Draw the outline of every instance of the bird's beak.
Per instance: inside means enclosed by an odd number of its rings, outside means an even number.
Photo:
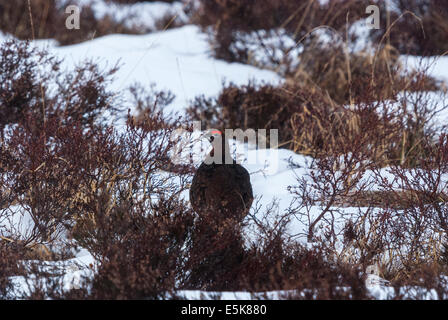
[[[201,139],[205,139],[210,140],[208,139],[212,136],[211,135],[210,131],[207,131],[203,133],[202,132]]]

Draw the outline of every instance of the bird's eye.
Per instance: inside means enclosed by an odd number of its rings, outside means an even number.
[[[214,136],[211,136],[210,139],[211,142],[215,141],[214,140]]]

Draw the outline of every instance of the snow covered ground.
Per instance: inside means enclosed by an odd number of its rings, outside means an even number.
[[[284,81],[275,73],[239,63],[230,63],[212,58],[207,37],[197,26],[187,25],[182,27],[161,32],[156,32],[143,35],[110,35],[75,45],[60,47],[51,40],[40,40],[35,42],[37,46],[48,49],[51,53],[64,60],[64,67],[69,69],[86,59],[92,59],[104,67],[111,67],[118,63],[120,68],[112,85],[113,90],[123,90],[137,82],[145,86],[155,84],[157,89],[170,90],[177,97],[168,110],[182,113],[192,99],[199,95],[214,97],[221,91],[223,82],[239,84],[247,84],[249,80],[253,80],[275,84]],[[304,176],[308,171],[310,159],[287,150],[279,150],[274,153],[263,150],[256,150],[245,144],[238,144],[235,151],[244,155],[243,164],[251,174],[251,180],[255,196],[264,209],[275,201],[280,212],[289,207],[294,198],[287,188],[295,184],[297,176]],[[128,9],[134,12],[146,12],[145,16],[139,15],[131,23],[145,22],[149,27],[158,18],[171,11],[180,12],[180,2],[171,6],[165,3],[142,3]],[[434,76],[448,78],[448,57],[426,59],[432,66],[430,70]],[[96,1],[97,14],[102,15],[111,10],[118,16],[125,13],[122,7],[106,7],[103,1]],[[66,285],[72,284],[82,274],[89,272],[89,267],[83,270],[67,268]],[[244,292],[222,293],[221,299],[248,299],[253,297],[248,293]],[[92,256],[84,250],[73,261],[86,266],[94,262]],[[303,234],[305,226],[298,221],[292,221],[289,231],[292,234]],[[386,298],[386,291],[374,286],[371,293],[378,298]],[[202,299],[203,292],[197,291],[182,292],[192,299]],[[410,66],[418,66],[421,57],[404,57]],[[300,168],[290,168],[289,159],[299,164]],[[439,121],[446,121],[448,114],[442,114]],[[254,156],[259,161],[255,163],[246,161]],[[269,293],[267,297],[274,298],[278,297],[278,293]],[[8,37],[0,34],[0,43]],[[349,213],[352,208],[343,208]],[[320,212],[317,207],[311,211]],[[21,283],[18,277],[17,284]]]
[[[172,15],[176,17],[176,21],[181,22],[185,22],[189,20],[184,11],[184,5],[180,2],[169,3],[160,1],[150,2],[138,2],[132,5],[124,4],[120,4],[113,2],[106,3],[104,0],[77,0],[78,5],[91,5],[97,19],[99,19],[107,15],[111,16],[117,21],[124,21],[125,25],[130,28],[134,26],[143,26],[151,30],[155,30],[157,20],[164,18],[167,15]]]
[[[87,59],[96,61],[101,67],[110,68],[117,64],[121,67],[116,75],[116,81],[111,85],[113,90],[122,91],[137,82],[145,86],[156,85],[156,89],[163,90],[169,90],[177,97],[167,111],[182,111],[194,97],[203,94],[207,96],[216,96],[222,88],[223,81],[238,84],[247,84],[249,80],[255,79],[260,82],[277,83],[282,80],[273,72],[238,63],[229,63],[212,58],[206,35],[202,33],[197,26],[189,25],[180,28],[143,35],[110,35],[75,45],[60,47],[54,45],[54,41],[40,40],[36,42],[41,48],[45,48],[57,56],[64,59],[64,66],[68,69]]]

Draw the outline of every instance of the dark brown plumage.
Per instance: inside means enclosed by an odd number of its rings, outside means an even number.
[[[250,176],[246,169],[237,163],[230,155],[227,141],[220,132],[215,130],[207,132],[207,136],[213,145],[213,150],[204,162],[200,166],[194,175],[190,190],[190,201],[195,212],[203,216],[208,215],[219,219],[232,218],[242,220],[248,213],[253,201],[253,196],[252,187],[250,181]]]

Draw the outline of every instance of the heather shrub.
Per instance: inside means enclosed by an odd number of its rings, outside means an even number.
[[[400,49],[394,48],[394,43],[383,41],[373,45],[374,49],[369,47],[359,50],[359,45],[355,45],[358,37],[353,27],[355,22],[362,18],[366,18],[365,7],[375,3],[360,1],[329,1],[322,5],[319,1],[286,1],[262,3],[251,1],[202,1],[193,20],[209,30],[213,30],[211,35],[215,56],[228,61],[238,61],[274,71],[292,82],[297,82],[306,87],[316,87],[338,104],[350,104],[392,99],[401,91],[436,91],[443,88],[443,83],[424,73],[413,70],[405,70],[400,60]]]
[[[376,50],[368,50],[357,52],[349,52],[344,44],[323,44],[315,43],[305,48],[299,56],[300,62],[289,76],[292,80],[310,86],[316,86],[331,97],[334,101],[340,104],[349,104],[394,99],[400,91],[436,91],[442,89],[442,83],[422,71],[412,70],[407,73],[404,72],[404,67],[399,60],[400,56],[396,49],[390,46],[380,47]]]
[[[104,222],[102,232],[107,233],[109,241],[105,242],[101,249],[102,253],[97,274],[93,280],[91,297],[98,299],[165,299],[173,296],[180,280],[184,277],[185,267],[187,256],[184,246],[189,237],[193,218],[191,211],[178,199],[167,199],[159,200],[152,210],[141,212],[136,212],[135,208],[130,208],[133,212],[122,211],[120,221],[121,228],[117,228],[116,220],[111,225],[109,220],[105,221],[97,220],[100,225]]]
[[[188,289],[197,289],[215,291],[226,291],[239,290],[245,287],[241,280],[241,276],[244,271],[245,261],[248,256],[243,235],[242,225],[230,218],[225,220],[216,221],[210,217],[199,217],[193,227],[189,250],[189,257],[187,261],[187,266],[188,274],[184,280],[184,286]]]
[[[241,1],[227,0],[225,1],[201,1],[200,5],[192,19],[204,28],[211,27],[213,31],[212,42],[215,57],[229,61],[247,62],[250,54],[246,42],[245,35],[255,32],[258,47],[262,48],[265,31],[282,29],[296,42],[315,28],[322,25],[326,25],[337,30],[342,29],[346,24],[357,20],[364,15],[365,7],[370,4],[362,0],[346,0],[330,1],[325,4],[321,4],[317,1],[293,1],[289,0],[275,1]]]
[[[444,54],[448,51],[448,46],[446,40],[448,33],[448,11],[445,0],[413,0],[409,1],[397,0],[391,2],[392,6],[388,14],[383,6],[382,9],[382,17],[389,15],[388,20],[384,19],[381,21],[389,21],[389,25],[383,24],[379,30],[372,30],[371,35],[372,39],[377,42],[382,41],[388,43],[396,48],[400,53],[406,54],[432,56]]]
[[[192,220],[192,213],[176,195],[183,190],[184,182],[178,185],[173,182],[173,175],[161,173],[167,158],[166,152],[170,149],[170,134],[178,125],[166,123],[155,109],[144,120],[137,123],[130,116],[125,133],[119,134],[111,128],[98,126],[86,128],[80,122],[52,117],[41,124],[30,116],[21,121],[13,128],[6,130],[1,151],[7,150],[2,156],[1,191],[8,190],[0,215],[2,222],[13,216],[24,215],[31,217],[34,225],[23,234],[15,233],[14,225],[2,228],[2,234],[9,235],[13,243],[55,245],[55,250],[61,251],[69,246],[81,247],[89,250],[99,263],[97,275],[93,282],[87,278],[82,289],[93,288],[89,294],[85,291],[65,292],[61,288],[61,283],[43,280],[48,276],[35,270],[30,270],[35,278],[30,280],[31,292],[29,298],[63,297],[82,298],[150,298],[163,297],[174,289],[175,281],[180,277],[185,253],[183,248]],[[47,256],[38,259],[48,260]],[[59,259],[67,259],[61,255]]]
[[[279,144],[286,147],[293,148],[293,133],[291,129],[291,117],[296,113],[307,113],[306,110],[325,109],[330,113],[338,108],[332,101],[315,90],[310,90],[295,84],[288,84],[280,87],[276,87],[271,85],[257,85],[253,83],[248,83],[250,84],[239,87],[231,83],[223,89],[219,97],[215,100],[202,97],[198,97],[193,101],[192,106],[186,111],[192,120],[203,121],[203,126],[215,128],[240,128],[244,130],[249,128],[266,129],[279,129]],[[308,112],[309,118],[313,117]]]
[[[293,218],[291,214],[282,213],[280,218],[283,222],[278,225],[267,225],[259,226],[258,235],[248,248],[244,267],[238,276],[239,281],[252,292],[262,292],[274,290],[289,290],[279,296],[290,299],[369,299],[365,288],[359,266],[355,264],[349,264],[332,259],[325,245],[316,245],[311,248],[307,248],[286,236],[285,222]],[[270,215],[270,212],[266,212],[263,219]]]
[[[406,297],[416,299],[443,299],[446,295],[446,240],[446,185],[446,137],[443,133],[438,140],[426,139],[419,145],[426,150],[416,155],[417,167],[408,168],[399,163],[390,163],[387,168],[382,168],[376,163],[370,160],[362,140],[351,141],[349,151],[340,156],[329,154],[314,159],[310,166],[311,171],[302,177],[298,177],[296,185],[292,186],[290,191],[297,196],[298,205],[296,209],[298,220],[308,226],[307,240],[315,245],[320,244],[325,250],[325,258],[336,263],[355,265],[364,271],[369,266],[377,266],[381,277],[388,280],[393,292],[389,291],[388,298],[402,299]],[[335,145],[348,146],[341,140],[335,140]],[[351,206],[350,214],[342,208]]]
[[[82,171],[79,162],[69,162],[87,151],[88,144],[97,138],[101,139],[100,119],[101,112],[107,110],[113,112],[118,109],[114,105],[112,94],[106,89],[110,76],[116,71],[101,72],[95,64],[88,62],[77,68],[73,74],[61,72],[59,62],[45,52],[32,48],[29,43],[11,40],[0,50],[2,83],[0,105],[1,121],[1,169],[2,213],[8,216],[18,215],[19,203],[23,212],[30,216],[34,224],[27,234],[23,235],[25,244],[50,242],[62,232],[61,227],[71,215],[67,207],[79,193],[76,188],[82,178]],[[40,68],[34,63],[38,59]],[[81,149],[72,148],[77,144]]]
[[[99,118],[102,110],[117,111],[115,96],[106,89],[110,73],[101,73],[93,63],[84,63],[71,76],[60,73],[59,64],[45,53],[31,48],[27,42],[10,41],[2,50],[4,73],[1,110],[8,115],[2,124],[0,176],[1,203],[0,218],[1,222],[13,222],[19,217],[29,217],[32,222],[22,233],[17,223],[1,227],[2,241],[2,253],[12,254],[8,248],[15,248],[19,244],[20,259],[50,260],[47,256],[27,256],[27,247],[39,245],[54,249],[53,259],[64,259],[68,257],[57,254],[73,246],[87,248],[100,262],[98,277],[93,286],[92,297],[105,298],[157,297],[174,288],[174,282],[181,274],[183,247],[193,215],[178,196],[185,184],[175,184],[172,180],[173,175],[161,173],[168,161],[168,152],[172,145],[170,135],[179,125],[176,119],[170,120],[164,117],[158,102],[168,104],[172,99],[169,94],[152,94],[133,88],[137,107],[146,111],[138,120],[129,115],[127,125],[123,133],[102,124]],[[45,281],[47,275],[34,268],[31,272],[29,298],[64,297],[81,297],[87,295],[86,291],[65,292],[57,281]],[[7,287],[10,270],[18,259],[6,258],[0,261],[7,264],[1,277],[2,289]],[[42,59],[43,70],[47,70],[46,77],[40,77],[37,67],[30,61],[38,56]],[[14,101],[17,92],[23,92],[26,99]],[[114,270],[118,266],[123,279],[118,277]],[[19,68],[11,67],[17,61]],[[160,257],[154,260],[157,251]],[[86,287],[92,282],[86,280]]]
[[[209,291],[246,291],[253,292],[256,297],[262,297],[264,292],[275,290],[289,290],[279,296],[291,299],[337,299],[348,298],[363,299],[368,298],[364,285],[361,272],[355,264],[350,265],[330,260],[324,248],[306,248],[293,239],[287,237],[286,227],[293,217],[293,213],[288,211],[277,213],[271,208],[263,212],[256,212],[240,225],[231,220],[218,223],[212,223],[208,220],[197,220],[193,228],[189,259],[187,263],[188,276],[184,280],[182,288],[189,289],[199,289]],[[247,238],[248,228],[253,228],[246,225],[250,221],[255,225],[252,239]],[[276,219],[274,223],[268,222],[274,215]]]
[[[2,239],[0,242],[0,299],[4,299],[8,298],[8,294],[13,288],[13,284],[10,277],[15,276],[22,274],[23,270],[19,261],[22,256],[19,248],[13,244],[6,242]]]
[[[60,62],[46,52],[33,47],[30,43],[13,40],[7,40],[0,51],[0,77],[2,94],[0,98],[0,129],[4,129],[6,125],[14,124],[27,117],[33,117],[36,125],[42,125],[46,120],[53,119],[60,122],[79,122],[84,126],[93,126],[100,117],[101,113],[107,110],[113,116],[118,109],[114,102],[116,95],[110,92],[107,87],[116,71],[116,67],[106,71],[100,70],[94,62],[87,61],[80,65],[71,73],[60,70]]]
[[[80,13],[80,19],[82,26],[78,29],[66,29],[65,23],[68,16],[65,12],[66,7],[70,5],[77,4],[69,1],[43,0],[20,0],[14,1],[2,0],[0,3],[0,30],[11,34],[19,39],[29,40],[34,39],[54,39],[62,45],[67,45],[93,39],[93,38],[113,33],[141,33],[140,28],[130,28],[125,25],[124,21],[116,21],[111,16],[107,15],[100,19],[96,18],[91,6],[82,6]]]
[[[0,112],[1,116],[0,128],[3,129],[7,124],[16,123],[23,117],[26,112],[35,109],[42,110],[37,106],[42,102],[40,82],[44,83],[50,80],[49,74],[40,78],[41,75],[37,66],[39,64],[50,66],[56,71],[59,67],[59,63],[50,58],[44,53],[37,53],[37,50],[31,49],[29,43],[23,43],[12,41],[6,41],[2,47],[0,54],[1,82]],[[37,113],[40,111],[33,110]]]
[[[279,146],[288,148],[296,152],[316,157],[331,154],[341,155],[352,151],[354,145],[360,145],[369,158],[381,165],[394,162],[409,166],[415,166],[419,156],[425,152],[421,145],[423,136],[430,140],[434,138],[437,130],[432,121],[436,114],[445,108],[433,106],[424,90],[420,91],[411,97],[411,93],[404,99],[399,100],[400,107],[390,107],[391,103],[387,100],[383,101],[373,101],[374,91],[361,91],[355,99],[358,103],[354,105],[342,106],[338,104],[318,88],[303,86],[288,80],[286,84],[278,86],[249,84],[240,87],[230,84],[224,88],[217,99],[196,98],[187,110],[188,115],[192,120],[201,121],[204,127],[217,128],[240,128],[244,130],[252,128],[263,129],[278,129]],[[425,81],[423,77],[412,85],[418,88],[424,86]],[[362,101],[372,101],[367,104]]]

